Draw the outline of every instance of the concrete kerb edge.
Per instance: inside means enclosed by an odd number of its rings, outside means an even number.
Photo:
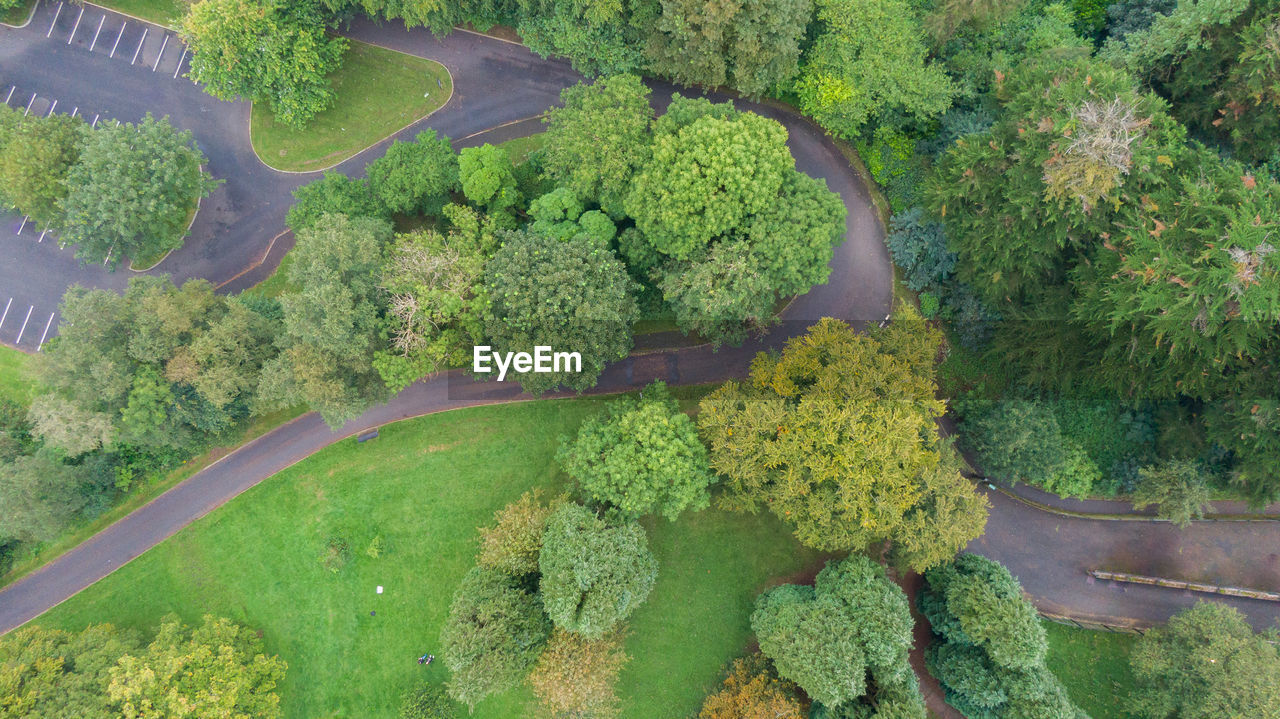
[[[448,66],[438,60],[408,53],[371,42],[351,40],[385,50],[435,63],[444,69],[450,81],[450,91],[444,102],[437,107],[348,156],[322,168],[301,171],[280,169],[272,166],[259,154],[252,140],[252,117],[253,107],[259,103],[251,103],[250,118],[247,129],[250,149],[261,164],[271,170],[280,174],[305,175],[326,172],[366,152],[415,125],[430,117],[447,106],[454,96],[456,87],[454,77]]]
[[[967,477],[973,482],[981,484],[1014,500],[1044,512],[1061,516],[1080,519],[1107,521],[1126,521],[1160,523],[1172,523],[1172,520],[1144,515],[1107,513],[1092,513],[1058,508],[1021,496],[985,477],[974,475]],[[1194,522],[1257,522],[1280,521],[1280,516],[1257,514],[1246,514],[1242,515],[1214,513],[1206,513],[1203,518],[1190,520]]]

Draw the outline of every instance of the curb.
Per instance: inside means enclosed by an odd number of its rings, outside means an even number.
[[[985,477],[970,474],[966,477],[975,483],[984,485],[989,489],[1000,493],[1016,501],[1044,512],[1071,518],[1104,521],[1129,521],[1173,524],[1172,520],[1146,515],[1115,513],[1093,513],[1062,509],[1027,498],[1023,497]],[[1261,514],[1236,514],[1206,513],[1202,518],[1189,520],[1193,522],[1269,522],[1280,521],[1280,517]]]

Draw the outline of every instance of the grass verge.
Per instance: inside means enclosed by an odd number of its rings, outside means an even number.
[[[0,23],[12,26],[20,26],[24,25],[30,16],[36,1],[37,0],[25,0],[12,7],[0,13]]]
[[[448,676],[443,661],[421,668],[414,659],[428,650],[440,656],[438,636],[456,586],[474,561],[478,526],[488,523],[493,512],[532,486],[559,490],[564,483],[553,459],[558,439],[600,408],[598,400],[553,400],[458,410],[385,426],[378,439],[361,445],[347,439],[314,455],[242,495],[37,620],[44,625],[77,628],[102,621],[151,630],[167,611],[195,621],[206,611],[226,615],[261,630],[269,651],[280,654],[290,665],[281,693],[286,716],[393,717],[404,693],[421,681],[443,682]],[[811,566],[818,557],[797,544],[786,527],[767,514],[752,516],[710,510],[648,523],[650,542],[661,566],[655,592],[631,620],[626,652],[632,657],[620,680],[624,717],[683,718],[695,712],[727,661],[745,651],[750,638],[748,617],[759,590]],[[493,719],[527,715],[529,690],[522,687],[482,702],[473,717]],[[337,573],[322,567],[320,558],[334,537],[349,545],[350,557]],[[385,550],[376,558],[366,551],[377,537]]]
[[[254,103],[251,118],[251,142],[256,153],[265,164],[277,170],[303,172],[321,170],[345,160],[441,107],[452,94],[452,81],[447,70],[439,63],[352,40],[341,69],[330,77],[336,95],[334,106],[315,116],[302,131],[277,124],[269,109],[261,103]]]
[[[185,0],[92,0],[95,4],[157,24],[171,28],[177,28],[186,14],[191,3]]]
[[[0,345],[0,399],[10,400],[25,407],[29,404],[34,394],[34,383],[29,374],[32,356],[11,347]]]
[[[1084,630],[1049,621],[1044,621],[1049,643],[1047,662],[1049,668],[1065,685],[1072,700],[1093,719],[1127,719],[1133,715],[1126,712],[1133,684],[1129,661],[1129,656],[1137,637],[1131,634]]]

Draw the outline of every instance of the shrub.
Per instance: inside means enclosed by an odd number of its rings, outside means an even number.
[[[547,504],[540,502],[541,489],[533,489],[494,513],[494,526],[480,529],[480,549],[476,562],[481,566],[516,577],[538,572],[538,561],[547,520],[563,500],[557,499]]]
[[[950,277],[956,262],[956,255],[948,249],[945,231],[942,224],[926,216],[922,208],[916,207],[891,218],[886,242],[895,262],[903,270],[905,283],[913,290],[920,291],[937,286]]]
[[[402,704],[399,713],[400,719],[456,719],[458,715],[454,703],[449,699],[445,690],[442,686],[433,684],[424,684],[409,693]]]
[[[1135,507],[1142,508],[1153,504],[1157,505],[1157,516],[1172,521],[1180,527],[1187,527],[1193,519],[1203,518],[1205,509],[1210,503],[1210,494],[1203,470],[1197,462],[1173,459],[1154,466],[1143,467],[1139,473],[1139,482],[1133,496]]]
[[[1008,481],[1021,481],[1043,487],[1049,486],[1067,465],[1069,457],[1063,445],[1061,433],[1056,417],[1048,406],[1041,402],[1026,400],[1010,400],[970,406],[961,424],[963,443],[976,454],[982,470],[993,476]]]

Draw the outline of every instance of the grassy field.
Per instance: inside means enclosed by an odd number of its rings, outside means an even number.
[[[0,344],[0,399],[6,399],[25,406],[29,404],[34,391],[34,386],[29,375],[29,367],[32,361],[32,356],[23,352]]]
[[[404,692],[421,680],[444,681],[448,672],[440,661],[424,669],[413,660],[425,651],[440,653],[437,638],[456,585],[475,560],[476,527],[489,522],[492,512],[535,485],[555,490],[563,481],[553,461],[558,435],[569,432],[600,406],[596,400],[559,400],[479,408],[434,415],[385,427],[378,439],[360,446],[347,439],[266,481],[39,619],[42,624],[73,628],[104,621],[148,629],[171,610],[191,622],[211,611],[262,629],[267,646],[290,664],[281,693],[289,717],[391,717]],[[818,557],[796,544],[785,527],[769,516],[742,516],[710,510],[672,522],[650,522],[650,540],[661,567],[652,597],[632,619],[627,649],[632,659],[620,679],[626,716],[638,719],[679,718],[696,711],[705,692],[716,684],[723,664],[744,651],[749,641],[748,615],[759,590],[816,563]],[[497,719],[523,715],[530,694],[523,688],[482,702],[474,717]],[[341,538],[351,548],[349,562],[336,574],[321,567],[320,558],[331,538]],[[376,559],[365,551],[378,536],[386,550]]]
[[[1136,635],[1078,629],[1053,622],[1044,621],[1049,641],[1048,667],[1063,681],[1073,701],[1094,719],[1126,719],[1132,716],[1126,711],[1133,680],[1129,665],[1129,655],[1133,645],[1137,639]]]
[[[323,169],[345,160],[441,107],[452,94],[452,81],[446,69],[440,63],[353,41],[340,69],[330,77],[336,96],[334,106],[313,118],[302,131],[276,124],[268,108],[262,103],[254,103],[251,120],[251,142],[260,159],[274,169],[293,171],[311,171]]]

